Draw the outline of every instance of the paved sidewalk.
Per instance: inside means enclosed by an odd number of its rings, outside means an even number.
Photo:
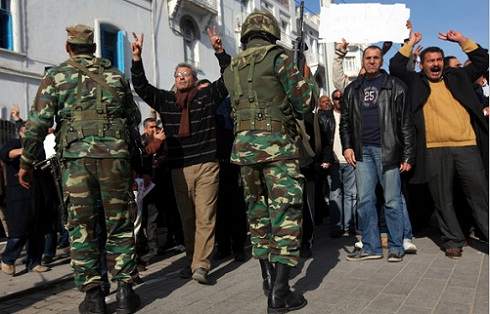
[[[487,247],[480,247],[486,254],[470,246],[465,247],[463,258],[457,261],[446,258],[435,243],[430,238],[418,238],[415,242],[419,248],[419,254],[405,257],[402,263],[389,263],[385,260],[358,262],[345,261],[345,246],[351,249],[352,239],[330,239],[326,229],[322,225],[314,249],[314,258],[302,263],[301,271],[296,272],[291,282],[295,289],[304,293],[309,303],[307,307],[294,313],[325,313],[340,314],[344,313],[383,314],[393,313],[404,314],[440,313],[449,314],[456,313],[487,314],[489,310],[488,295],[489,264]],[[266,313],[266,299],[262,294],[260,272],[258,262],[252,259],[241,265],[230,260],[215,267],[211,277],[217,281],[214,286],[203,286],[193,281],[179,279],[178,272],[183,263],[183,253],[152,264],[143,275],[145,283],[135,288],[143,300],[143,306],[139,313],[197,313],[201,314],[242,313]],[[75,290],[72,281],[24,297],[0,303],[0,313],[75,313],[83,295]],[[114,311],[115,295],[111,294],[107,299],[110,311]],[[471,241],[471,245],[480,245],[478,241]],[[2,290],[6,283],[0,278]]]
[[[51,264],[52,268],[49,272],[39,273],[32,272],[28,273],[24,264],[22,264],[22,259],[26,256],[22,255],[16,262],[16,276],[12,277],[0,272],[0,304],[5,300],[24,295],[28,293],[49,287],[56,283],[72,280],[73,277],[71,269],[69,265],[69,259],[65,252],[65,257],[56,260]],[[5,243],[0,243],[0,252],[3,252]],[[64,254],[63,250],[57,250],[57,254]]]

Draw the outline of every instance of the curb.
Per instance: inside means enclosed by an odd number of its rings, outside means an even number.
[[[22,297],[37,292],[50,289],[56,286],[72,280],[74,277],[73,272],[69,274],[64,276],[63,277],[46,282],[40,284],[33,287],[18,291],[7,294],[0,297],[0,303],[1,303]]]

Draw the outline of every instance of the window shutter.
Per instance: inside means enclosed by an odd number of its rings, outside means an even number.
[[[7,49],[9,50],[13,50],[13,35],[12,22],[12,18],[11,14],[8,14],[7,19]]]
[[[118,31],[117,36],[117,66],[119,70],[123,73],[125,73],[125,52],[126,32],[124,31]]]

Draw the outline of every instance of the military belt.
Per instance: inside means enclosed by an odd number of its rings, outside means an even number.
[[[267,120],[239,120],[236,125],[235,132],[236,133],[243,131],[251,130],[255,131],[282,132],[284,131],[284,127],[282,121],[278,121],[274,120],[271,121]]]

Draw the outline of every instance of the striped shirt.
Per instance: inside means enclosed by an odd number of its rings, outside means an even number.
[[[181,110],[177,107],[175,92],[158,89],[149,84],[145,76],[143,65],[141,61],[133,63],[131,70],[132,74],[132,80],[136,93],[151,107],[159,112],[167,137],[166,141],[168,149],[168,160],[170,168],[179,168],[188,166],[217,160],[216,153],[216,137],[215,114],[217,106],[225,99],[228,93],[221,78],[199,91],[189,105],[189,119],[191,136],[182,138],[178,137],[181,114]],[[216,56],[220,59],[220,54]]]

